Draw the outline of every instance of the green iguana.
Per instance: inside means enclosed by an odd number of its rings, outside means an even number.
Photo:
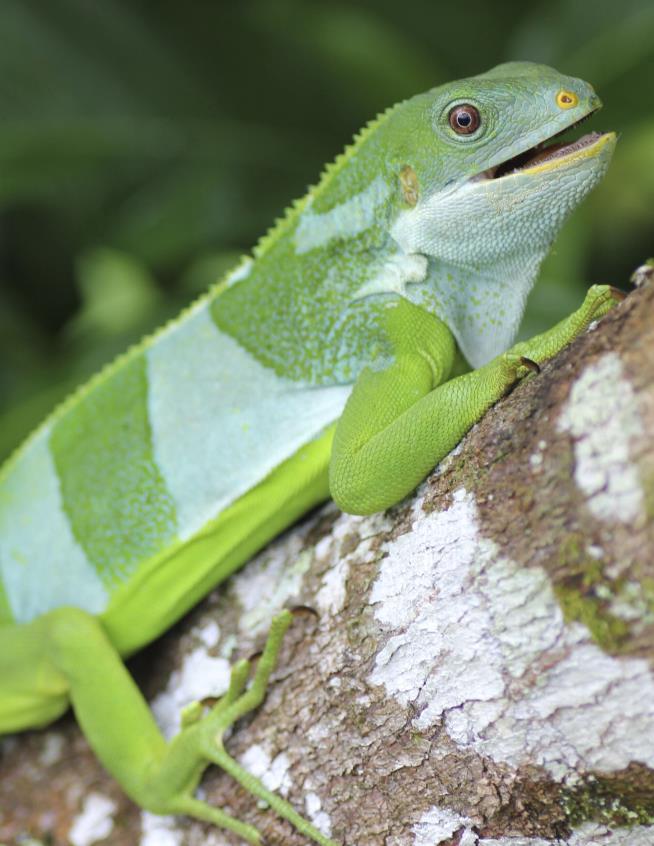
[[[261,842],[259,831],[194,796],[206,765],[215,762],[317,844],[335,844],[235,762],[222,746],[225,729],[261,702],[291,613],[277,615],[250,687],[248,661],[234,665],[230,689],[212,709],[198,708],[170,744],[164,740],[144,699],[122,664],[124,659],[168,629],[190,607],[308,509],[330,496],[347,512],[366,514],[385,509],[409,493],[507,389],[611,308],[619,294],[608,286],[592,286],[581,308],[545,334],[511,347],[540,264],[564,220],[605,174],[616,142],[615,133],[590,133],[568,144],[550,142],[596,110],[601,103],[589,84],[540,65],[510,62],[478,76],[443,85],[393,106],[371,123],[230,274],[175,320],[112,363],[55,410],[0,471],[0,732],[47,725],[71,706],[96,755],[136,803],[158,814],[185,814],[229,829],[253,845]]]

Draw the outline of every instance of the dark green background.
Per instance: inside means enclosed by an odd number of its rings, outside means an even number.
[[[0,458],[5,455],[61,396],[119,350],[173,314],[248,249],[294,197],[299,196],[366,120],[394,101],[509,59],[537,60],[593,82],[606,109],[583,129],[617,129],[622,137],[608,177],[566,225],[531,300],[525,331],[543,328],[578,305],[588,282],[610,282],[626,287],[632,269],[654,251],[652,224],[654,201],[654,2],[650,0],[495,2],[476,0],[444,4],[422,0],[381,0],[357,3],[326,0],[244,0],[240,2],[183,2],[179,0],[0,0]]]

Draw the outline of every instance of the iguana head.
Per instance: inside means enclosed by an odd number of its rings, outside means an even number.
[[[400,105],[388,121],[392,166],[397,173],[399,205],[391,221],[390,234],[403,253],[428,257],[428,275],[424,283],[406,288],[408,297],[436,311],[452,330],[471,365],[480,366],[512,343],[540,264],[566,217],[603,177],[616,143],[616,134],[592,132],[569,142],[561,142],[557,136],[586,119],[602,105],[589,83],[563,75],[548,67],[529,63],[507,63],[481,75],[447,84]],[[405,106],[404,119],[397,120]]]

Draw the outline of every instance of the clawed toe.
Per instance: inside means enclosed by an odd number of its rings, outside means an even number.
[[[524,356],[520,356],[520,364],[538,375],[541,371],[539,364],[533,360],[529,358]]]
[[[613,286],[609,286],[609,289],[612,299],[617,302],[621,302],[627,298],[627,293],[618,288]]]

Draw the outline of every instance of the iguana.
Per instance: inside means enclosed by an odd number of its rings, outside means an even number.
[[[108,366],[55,410],[4,466],[0,474],[0,731],[7,733],[45,725],[71,707],[97,757],[137,804],[158,814],[185,814],[230,830],[252,845],[262,842],[258,830],[194,796],[204,767],[215,762],[304,834],[323,846],[335,844],[230,758],[223,745],[224,730],[261,702],[291,613],[277,615],[250,687],[248,661],[235,664],[228,693],[211,709],[197,708],[173,741],[166,743],[122,660],[167,630],[190,607],[308,509],[330,496],[347,512],[366,514],[385,509],[406,496],[500,396],[612,307],[619,294],[608,286],[592,286],[579,310],[540,337],[511,346],[540,264],[565,218],[602,178],[614,150],[616,134],[592,132],[568,144],[552,140],[601,107],[590,84],[532,63],[506,63],[478,76],[449,83],[395,105],[368,124],[301,200],[295,203],[237,268],[173,321]]]

